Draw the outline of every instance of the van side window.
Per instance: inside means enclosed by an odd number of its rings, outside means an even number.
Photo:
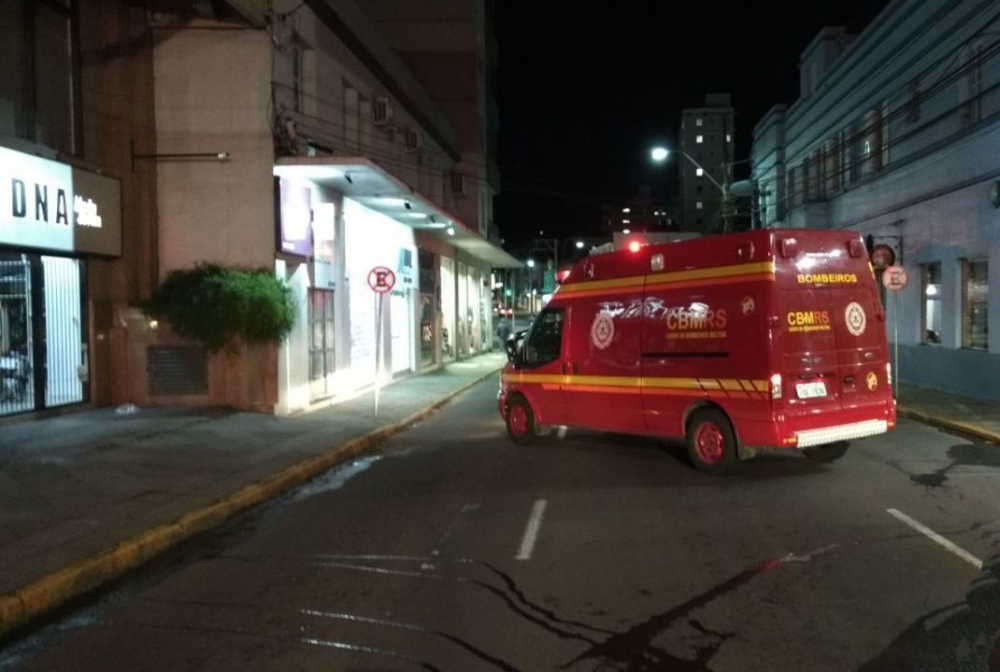
[[[525,364],[530,367],[538,367],[560,358],[564,312],[563,308],[551,308],[544,310],[540,313],[533,326],[525,346]]]

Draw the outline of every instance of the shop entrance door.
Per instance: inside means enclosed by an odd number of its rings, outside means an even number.
[[[0,416],[39,410],[86,401],[88,397],[88,370],[85,313],[83,306],[84,263],[77,259],[0,251]]]

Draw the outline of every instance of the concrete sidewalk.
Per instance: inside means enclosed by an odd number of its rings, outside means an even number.
[[[898,390],[898,410],[900,415],[914,419],[943,428],[967,434],[995,443],[1000,443],[1000,401],[996,401],[962,396],[924,387],[903,383]]]
[[[222,523],[230,516],[307,481],[335,465],[376,446],[382,440],[428,414],[465,389],[498,371],[505,358],[494,353],[453,364],[442,370],[403,379],[382,390],[376,419],[372,393],[291,418],[206,409],[144,408],[131,415],[117,415],[113,409],[99,409],[33,422],[0,427],[0,635],[114,578],[197,533]]]

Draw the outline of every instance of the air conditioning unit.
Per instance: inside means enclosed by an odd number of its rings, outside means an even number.
[[[455,170],[450,172],[451,192],[453,196],[464,196],[467,194],[466,189],[466,183],[465,176],[462,172]]]
[[[405,142],[406,150],[410,152],[417,152],[422,146],[423,142],[422,135],[419,130],[408,128],[405,132]]]
[[[388,98],[381,97],[374,99],[372,106],[372,121],[375,126],[383,126],[389,123],[394,118],[394,110]]]

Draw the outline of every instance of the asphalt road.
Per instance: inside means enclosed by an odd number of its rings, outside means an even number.
[[[0,655],[0,668],[53,672],[66,670],[333,671],[667,671],[1000,670],[997,651],[988,665],[1000,623],[1000,449],[904,420],[889,436],[857,442],[842,462],[822,466],[791,454],[763,454],[725,478],[705,476],[687,465],[680,445],[572,430],[523,449],[507,441],[495,409],[496,379],[475,387],[429,421],[394,438],[381,455],[345,466],[259,513],[193,545],[150,578],[119,590],[99,607],[81,610],[33,644]]]

